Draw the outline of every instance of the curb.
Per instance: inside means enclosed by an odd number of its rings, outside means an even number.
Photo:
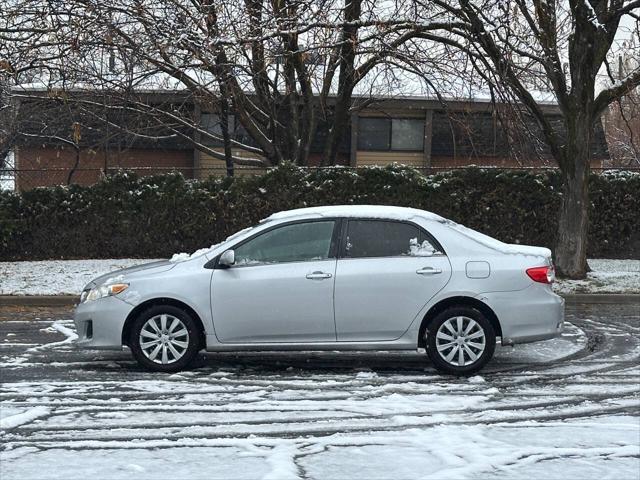
[[[79,302],[79,296],[75,295],[0,295],[0,306],[47,307],[73,307]],[[640,304],[640,294],[567,294],[563,296],[567,304]]]
[[[567,304],[630,304],[640,304],[640,294],[567,294],[565,295],[560,295],[564,297]]]
[[[75,295],[0,295],[0,307],[5,306],[43,307],[53,307],[57,306],[74,307],[79,301],[79,296]]]

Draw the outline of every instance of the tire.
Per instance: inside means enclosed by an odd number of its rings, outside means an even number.
[[[444,373],[461,376],[474,374],[483,368],[486,363],[492,358],[495,350],[496,340],[495,331],[490,321],[478,310],[472,307],[463,306],[449,308],[437,315],[428,325],[426,335],[427,354],[436,369]],[[461,339],[459,333],[459,319],[462,319],[462,333],[466,335]],[[476,355],[475,360],[472,355]]]
[[[169,305],[156,305],[146,310],[137,317],[132,326],[129,341],[129,345],[133,355],[140,365],[147,369],[162,372],[175,372],[185,369],[194,359],[201,348],[201,331],[196,321],[185,310]]]

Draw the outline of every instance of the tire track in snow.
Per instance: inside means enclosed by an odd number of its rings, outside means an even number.
[[[296,466],[291,472],[302,478],[310,475],[301,460],[322,453],[342,435],[360,439],[354,443],[388,445],[389,438],[403,437],[410,431],[430,431],[441,428],[474,428],[511,425],[532,422],[542,425],[574,419],[596,419],[602,416],[638,416],[640,404],[638,340],[634,338],[635,329],[618,323],[609,328],[606,323],[592,318],[584,322],[571,318],[587,334],[587,347],[561,360],[525,362],[499,358],[475,380],[440,376],[414,356],[364,354],[359,362],[357,355],[291,355],[287,354],[257,355],[211,355],[199,369],[170,377],[138,371],[125,353],[99,354],[71,351],[65,344],[30,352],[29,363],[12,371],[39,372],[40,381],[6,383],[0,391],[0,405],[23,408],[38,406],[48,408],[51,414],[2,434],[3,448],[73,451],[97,449],[165,449],[182,445],[201,446],[244,445],[249,453]],[[538,458],[556,458],[561,452],[533,449],[529,452],[514,453],[505,467]],[[164,421],[171,412],[221,416],[197,421]],[[602,450],[602,455],[628,455],[628,446]],[[140,419],[132,422],[108,414],[132,414]],[[7,351],[25,355],[18,345]],[[442,397],[438,403],[429,403],[429,397]]]

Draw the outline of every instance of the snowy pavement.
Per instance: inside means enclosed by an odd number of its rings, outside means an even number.
[[[59,260],[19,262],[0,262],[0,295],[78,295],[87,283],[100,275],[138,264],[155,261],[158,259],[104,259],[102,260]],[[554,290],[561,294],[578,293],[617,293],[640,294],[640,260],[590,259],[589,264],[593,271],[589,273],[587,279],[578,281],[561,280],[554,284]]]
[[[195,369],[170,376],[142,371],[126,352],[92,352],[75,350],[70,343],[74,336],[69,311],[8,309],[0,313],[0,427],[2,480],[42,478],[149,478],[229,479],[434,478],[591,478],[640,479],[640,305],[576,305],[567,307],[567,329],[561,338],[514,348],[498,347],[496,357],[481,374],[467,379],[437,375],[424,356],[411,353],[230,353],[201,355]]]

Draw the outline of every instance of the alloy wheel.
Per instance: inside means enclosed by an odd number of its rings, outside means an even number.
[[[143,353],[147,358],[155,363],[162,364],[170,364],[175,362],[182,358],[187,351],[189,344],[189,333],[184,323],[178,318],[169,314],[162,314],[151,317],[147,320],[140,331],[139,340],[139,344]]]
[[[476,362],[481,356],[485,349],[486,343],[486,339],[484,330],[480,324],[471,318],[464,316],[457,316],[448,319],[442,323],[436,334],[436,346],[438,353],[442,359],[451,365],[462,367],[470,365]]]

